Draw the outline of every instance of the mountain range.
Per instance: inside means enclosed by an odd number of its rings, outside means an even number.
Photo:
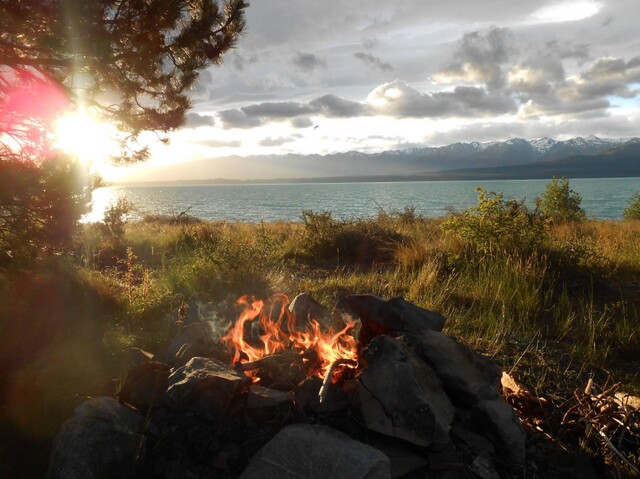
[[[553,176],[582,177],[618,177],[640,176],[640,138],[622,139],[609,139],[590,136],[561,140],[546,138],[528,140],[517,138],[489,143],[469,142],[437,147],[426,147],[370,153],[354,151],[324,155],[304,155],[296,154],[261,156],[236,156],[198,160],[166,168],[143,179],[153,181],[154,177],[171,178],[173,182],[186,183],[238,182],[227,178],[242,177],[244,181],[258,182],[327,181],[389,181],[443,179],[549,178]],[[224,171],[227,179],[221,179],[220,171]]]

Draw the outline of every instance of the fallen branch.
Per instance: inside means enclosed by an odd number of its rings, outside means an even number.
[[[336,368],[343,365],[353,368],[357,367],[357,362],[353,360],[345,359],[338,359],[331,364],[323,380],[323,382],[318,394],[319,402],[322,403],[326,398],[328,391],[330,383]]]
[[[602,437],[605,442],[609,447],[616,455],[619,459],[623,461],[630,469],[634,471],[635,474],[640,476],[640,470],[633,465],[626,457],[623,453],[618,450],[607,436],[604,431],[608,428],[608,425],[598,431],[600,436]]]

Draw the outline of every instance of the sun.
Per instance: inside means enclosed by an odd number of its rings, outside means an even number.
[[[81,161],[96,169],[108,163],[111,156],[117,152],[117,143],[114,138],[114,131],[106,123],[102,122],[86,111],[79,110],[64,115],[56,122],[53,133],[54,146],[67,153],[75,156]]]

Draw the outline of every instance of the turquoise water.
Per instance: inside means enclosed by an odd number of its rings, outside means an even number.
[[[138,217],[145,214],[176,214],[188,210],[188,214],[204,219],[252,222],[265,222],[300,220],[302,210],[331,211],[336,218],[361,218],[374,216],[382,209],[388,212],[403,210],[407,206],[415,206],[417,213],[429,217],[443,216],[451,209],[460,210],[477,204],[476,187],[482,187],[489,191],[503,192],[505,197],[524,198],[528,205],[533,205],[535,198],[544,191],[549,180],[507,180],[479,181],[459,181],[301,184],[158,186],[133,187],[127,186],[114,186],[97,190],[94,194],[92,213],[86,217],[88,222],[100,220],[106,206],[118,197],[124,196],[135,205]],[[640,178],[602,179],[576,179],[570,181],[570,187],[582,196],[582,205],[588,216],[600,219],[620,219],[628,200],[640,187]]]

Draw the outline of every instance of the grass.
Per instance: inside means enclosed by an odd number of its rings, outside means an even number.
[[[474,248],[472,242],[442,228],[443,219],[425,219],[409,208],[402,212],[382,213],[375,219],[335,220],[330,213],[305,211],[300,223],[239,224],[157,216],[125,225],[119,237],[109,236],[100,225],[82,225],[74,253],[0,283],[5,291],[0,300],[2,354],[0,358],[9,405],[21,393],[34,407],[2,420],[25,438],[49,438],[64,416],[88,395],[108,393],[123,366],[121,350],[133,345],[156,352],[162,350],[168,338],[167,316],[187,300],[230,301],[245,293],[263,297],[276,291],[292,295],[305,291],[330,308],[342,294],[371,293],[387,298],[400,295],[412,302],[447,316],[446,332],[489,355],[537,394],[568,398],[591,374],[601,379],[611,374],[629,393],[640,393],[640,221],[590,221],[546,226],[544,242],[524,251]],[[38,392],[24,390],[32,376],[41,378]],[[36,432],[24,420],[25,416],[43,420]],[[44,375],[33,372],[50,359]],[[79,371],[76,364],[88,365]]]
[[[386,297],[401,295],[419,305],[441,312],[449,318],[447,331],[494,354],[511,341],[526,343],[534,337],[562,344],[573,358],[607,368],[621,356],[637,359],[640,324],[640,222],[593,221],[553,225],[547,229],[545,244],[531,251],[503,250],[479,251],[453,232],[442,229],[442,220],[420,218],[409,211],[380,215],[376,219],[335,220],[330,213],[303,212],[303,223],[243,224],[190,221],[185,224],[159,217],[128,224],[117,244],[96,234],[97,225],[85,225],[79,272],[97,291],[104,290],[121,309],[112,322],[135,326],[122,343],[146,342],[166,312],[176,306],[176,297],[216,302],[246,294],[264,296],[279,290],[291,295],[306,291],[330,307],[342,294],[371,293]],[[106,264],[97,264],[86,258],[106,257],[105,250],[115,257]],[[631,382],[628,387],[638,389],[637,383]]]

